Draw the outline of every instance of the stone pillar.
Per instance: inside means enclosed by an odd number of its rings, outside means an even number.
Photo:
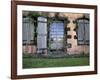
[[[68,31],[67,32],[67,53],[70,54],[77,54],[77,47],[78,47],[77,43],[77,39],[75,39],[75,36],[77,36],[76,31],[74,29],[76,28],[76,24],[72,22],[74,21],[78,18],[83,16],[83,14],[70,14],[68,15],[67,16],[69,21],[70,21],[68,25],[67,24],[67,28],[71,29]]]

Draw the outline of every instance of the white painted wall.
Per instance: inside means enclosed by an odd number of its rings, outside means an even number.
[[[11,50],[10,45],[11,47],[11,40],[10,42],[11,38],[11,32],[10,34],[11,30],[11,11],[10,0],[0,0],[0,80],[10,80],[10,76],[11,72],[10,73],[11,69],[10,70],[11,66]],[[98,75],[85,75],[77,76],[61,77],[49,78],[45,78],[39,79],[41,78],[37,79],[29,79],[32,80],[100,80],[100,63],[99,65],[100,57],[99,59],[100,54],[98,54]],[[45,0],[35,0],[37,1],[50,2],[65,3],[70,3],[85,4],[90,4],[95,5],[97,4],[99,8],[98,13],[98,19],[99,17],[98,21],[100,21],[100,0],[49,0],[51,1]],[[100,34],[100,27],[98,27],[98,34]],[[98,41],[100,41],[100,37],[98,37]],[[98,53],[100,53],[100,49],[98,51]],[[98,49],[99,47],[100,48],[100,45],[98,45]],[[100,24],[97,25],[100,26]],[[100,44],[100,42],[97,43]],[[27,80],[29,80],[28,78]]]

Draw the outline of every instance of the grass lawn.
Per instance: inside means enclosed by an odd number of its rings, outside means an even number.
[[[79,58],[58,58],[54,59],[48,58],[23,58],[23,68],[37,68],[50,67],[59,67],[72,66],[82,66],[89,65],[89,58],[87,57],[83,57]]]

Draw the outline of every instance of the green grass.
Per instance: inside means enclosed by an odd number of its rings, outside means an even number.
[[[37,68],[50,67],[59,67],[72,66],[82,66],[89,65],[89,58],[87,57],[82,57],[78,58],[59,58],[53,59],[55,58],[51,59],[53,58],[23,58],[23,68]]]

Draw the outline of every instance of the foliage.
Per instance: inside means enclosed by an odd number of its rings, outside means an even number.
[[[54,54],[50,55],[49,54],[45,57],[44,54],[39,54],[35,53],[34,56],[31,52],[30,54],[28,53],[23,53],[23,58],[77,58],[89,57],[89,53],[85,54],[83,53],[77,54],[73,54],[71,55],[67,54],[65,55],[64,53],[64,55],[60,57],[56,57]],[[59,54],[58,53],[58,55],[59,55]]]
[[[27,53],[23,53],[23,58],[33,58],[32,54]]]

